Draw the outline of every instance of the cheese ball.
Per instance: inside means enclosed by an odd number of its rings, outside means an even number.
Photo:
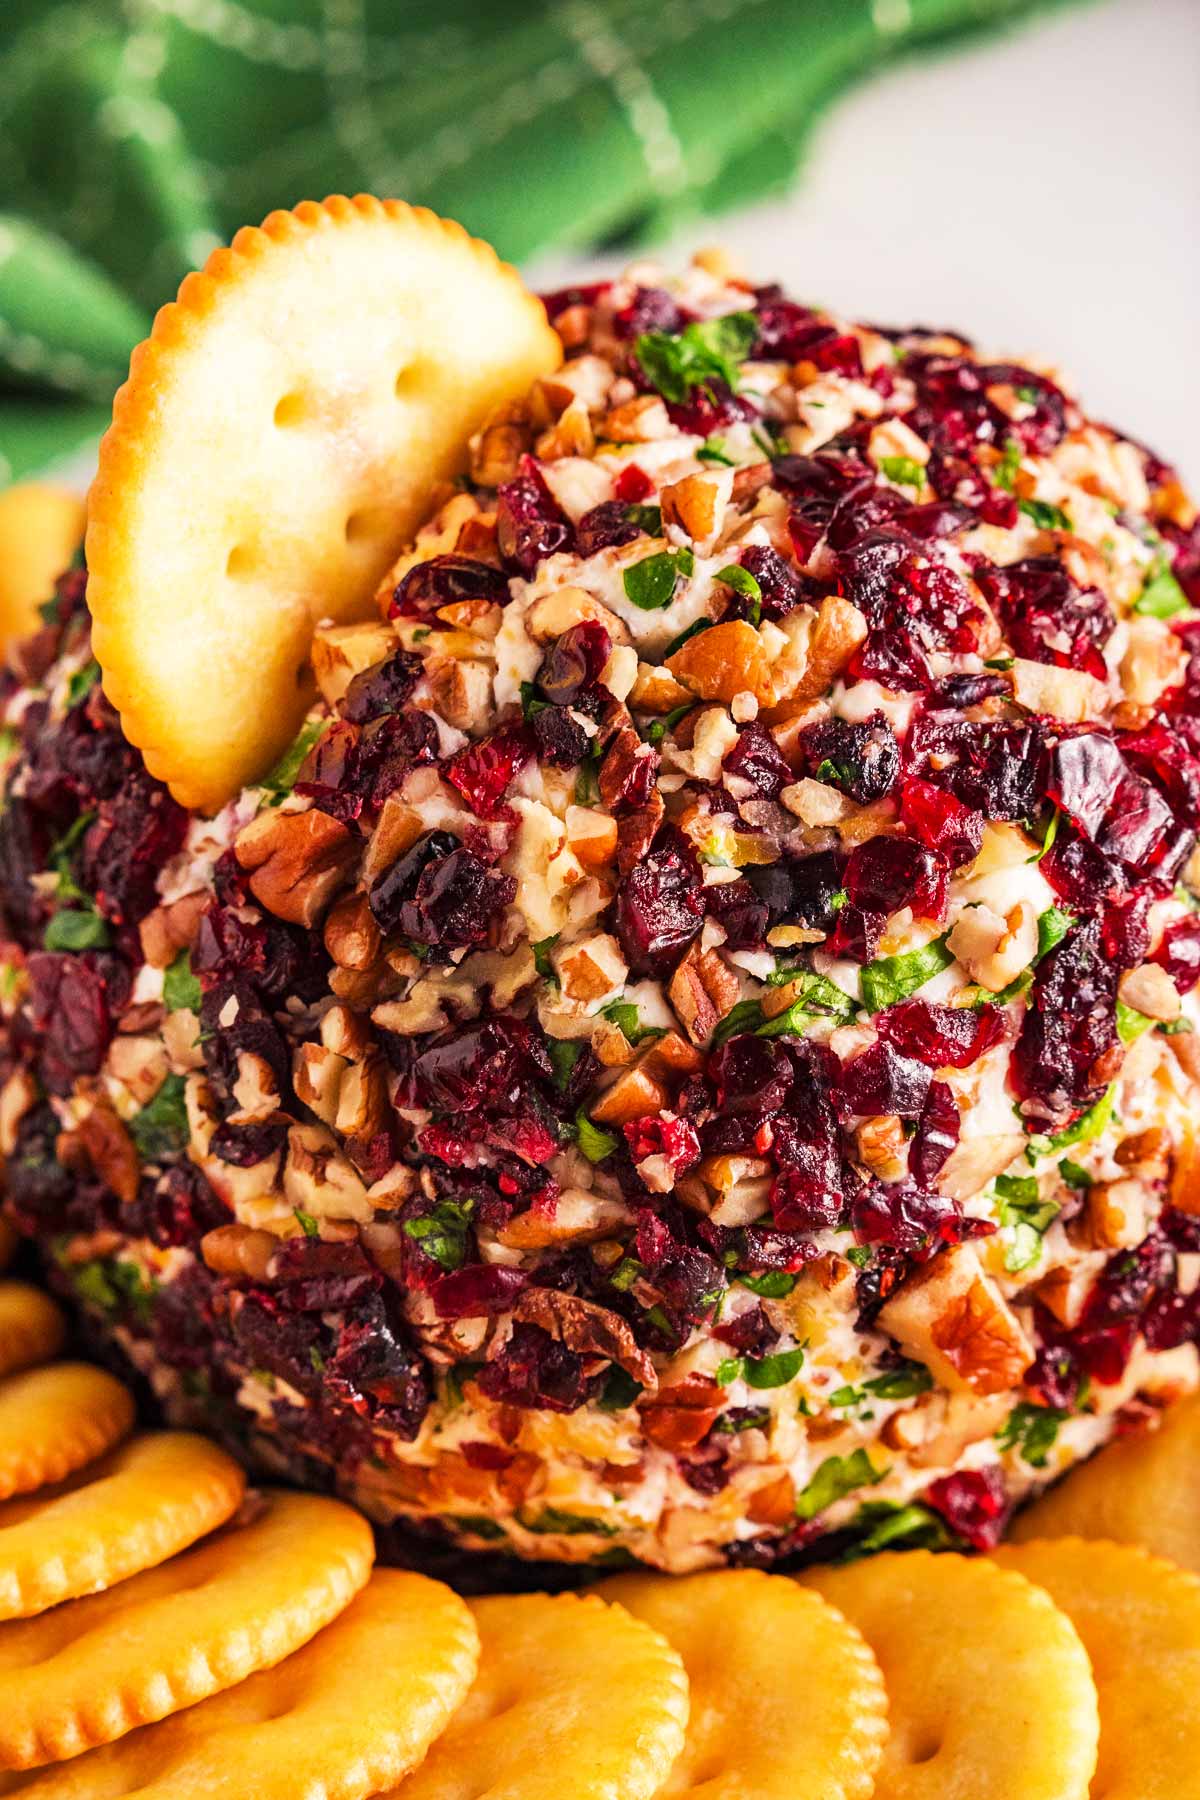
[[[567,359],[472,441],[468,475],[388,575],[368,623],[318,629],[311,652],[318,700],[290,753],[212,819],[184,812],[125,741],[90,652],[85,569],[69,571],[4,677],[0,1105],[7,1213],[96,1331],[146,1377],[167,1417],[215,1430],[254,1467],[340,1492],[369,1512],[398,1556],[689,1570],[907,1544],[992,1546],[1018,1503],[1116,1433],[1146,1425],[1198,1383],[1200,1196],[1196,1151],[1200,951],[1200,528],[1171,467],[1083,412],[1060,372],[987,358],[955,332],[855,325],[743,280],[710,255],[675,279],[651,268],[546,299]]]

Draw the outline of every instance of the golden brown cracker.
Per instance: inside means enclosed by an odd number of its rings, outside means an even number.
[[[363,1800],[395,1783],[419,1762],[467,1692],[478,1664],[478,1640],[468,1607],[450,1589],[417,1574],[379,1570],[340,1617],[284,1662],[251,1676],[237,1686],[62,1765],[0,1777],[0,1795],[21,1794],[32,1800],[116,1800],[136,1793],[138,1800]]]
[[[216,1693],[285,1658],[339,1614],[368,1580],[374,1556],[373,1532],[364,1517],[336,1500],[276,1491],[218,1532],[162,1564],[90,1597],[70,1601],[37,1616],[0,1625],[0,1767],[19,1768],[69,1758]]]
[[[26,1282],[0,1279],[0,1378],[17,1371],[45,1361],[57,1354],[62,1347],[66,1334],[66,1322],[61,1310],[48,1294]]]
[[[679,1656],[658,1633],[595,1595],[490,1596],[470,1603],[481,1641],[480,1671],[468,1696],[419,1769],[400,1786],[391,1800],[576,1800],[646,1800],[658,1792],[682,1746],[688,1708],[686,1679]]]
[[[1053,1800],[1087,1800],[1099,1732],[1096,1694],[1086,1653],[1069,1620],[1034,1586],[992,1563],[956,1554],[887,1553],[843,1567],[811,1570],[800,1579],[856,1624],[877,1657],[888,1690],[889,1735],[876,1778],[875,1800]]]
[[[108,1450],[131,1430],[135,1409],[131,1392],[106,1371],[85,1364],[65,1362],[16,1372],[0,1383],[0,1501],[62,1480]]]
[[[81,495],[56,485],[32,482],[14,485],[0,492],[0,645],[37,630],[39,606],[51,597],[55,580],[67,567],[84,537],[85,509]]]
[[[127,736],[183,804],[213,810],[270,767],[299,729],[312,688],[303,678],[315,621],[369,617],[376,584],[428,512],[437,487],[465,466],[468,436],[496,404],[521,393],[562,358],[542,307],[493,251],[452,223],[396,201],[336,196],[269,215],[261,229],[246,228],[182,284],[177,301],[159,311],[151,336],[134,352],[129,379],[118,394],[89,501],[87,544],[93,646]]]
[[[0,1620],[31,1616],[64,1601],[100,1591],[166,1560],[227,1521],[238,1508],[245,1490],[244,1473],[228,1454],[203,1438],[187,1433],[164,1432],[143,1434],[55,1488],[0,1504]]]
[[[754,1571],[714,1571],[683,1577],[631,1574],[610,1579],[598,1590],[659,1631],[681,1655],[690,1685],[690,1716],[685,1745],[659,1793],[659,1800],[696,1796],[708,1800],[797,1800],[867,1800],[887,1735],[885,1687],[878,1665],[859,1632],[829,1604],[785,1577]]]
[[[1094,1800],[1197,1800],[1200,1795],[1200,1579],[1136,1547],[1072,1538],[1003,1547],[993,1554],[997,1563],[1037,1584],[1072,1621],[1088,1652],[1099,1697],[1100,1736],[1098,1764],[1091,1791]]]

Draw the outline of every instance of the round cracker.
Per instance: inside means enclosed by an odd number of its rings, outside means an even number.
[[[19,1240],[18,1235],[10,1223],[0,1216],[0,1270],[6,1269],[14,1257]]]
[[[132,1427],[136,1407],[128,1389],[104,1370],[86,1364],[59,1363],[15,1373],[0,1383],[0,1501],[58,1482],[91,1462],[121,1440]]]
[[[1196,1709],[1200,1688],[1200,1579],[1135,1546],[1063,1538],[1003,1548],[994,1553],[996,1562],[1036,1583],[1071,1618],[1088,1652],[1099,1697],[1100,1737],[1097,1768],[1091,1791],[1094,1800],[1197,1800],[1200,1795],[1200,1718]]]
[[[233,1517],[245,1493],[245,1476],[236,1462],[215,1444],[188,1432],[142,1434],[54,1489],[0,1504],[0,1620],[31,1616],[66,1600],[99,1592],[143,1570],[155,1567]]]
[[[284,1662],[222,1693],[65,1764],[0,1779],[0,1795],[19,1793],[33,1800],[114,1800],[136,1793],[139,1800],[347,1800],[363,1800],[398,1781],[418,1763],[464,1697],[477,1667],[478,1640],[468,1607],[448,1587],[415,1573],[380,1569],[340,1617]]]
[[[888,1693],[890,1731],[876,1778],[876,1800],[942,1800],[959,1795],[975,1800],[1087,1800],[1099,1733],[1096,1693],[1086,1652],[1068,1618],[1039,1590],[1007,1568],[957,1555],[917,1551],[880,1555],[848,1566],[809,1571],[800,1579],[839,1609],[859,1628],[880,1663]]]
[[[43,1290],[21,1281],[0,1280],[0,1377],[42,1362],[56,1355],[65,1341],[66,1323],[62,1311]]]
[[[660,1632],[682,1657],[690,1688],[690,1717],[684,1748],[659,1792],[662,1799],[701,1795],[706,1800],[797,1800],[855,1800],[870,1795],[887,1732],[885,1687],[879,1668],[861,1635],[833,1607],[787,1578],[756,1571],[716,1571],[672,1579],[650,1575],[624,1575],[603,1583],[599,1591]]]
[[[181,803],[213,811],[271,766],[295,735],[308,705],[307,656],[315,622],[369,617],[375,586],[429,511],[438,486],[465,466],[467,439],[496,404],[519,395],[561,361],[561,345],[540,304],[489,247],[429,211],[367,196],[337,197],[270,214],[261,229],[246,228],[182,284],[177,301],[161,310],[117,397],[89,501],[87,550],[94,647],[126,735]]]
[[[14,485],[0,492],[0,645],[37,630],[39,605],[51,597],[55,580],[67,568],[84,537],[85,507],[78,493],[56,485],[32,482]]]
[[[1073,1471],[1020,1514],[1008,1533],[1012,1542],[1077,1535],[1139,1545],[1200,1574],[1200,1394],[1171,1407],[1153,1433],[1117,1440]]]
[[[645,1800],[658,1792],[683,1744],[688,1711],[687,1681],[680,1657],[657,1632],[595,1595],[490,1596],[470,1603],[481,1641],[480,1670],[469,1695],[418,1771],[400,1787],[392,1800],[565,1800]]]
[[[203,1699],[281,1661],[342,1612],[367,1581],[374,1558],[374,1538],[365,1518],[337,1500],[283,1492],[270,1494],[245,1522],[236,1521],[167,1562],[103,1592],[0,1627],[0,1681],[6,1700],[0,1711],[0,1767],[23,1768],[74,1756]]]

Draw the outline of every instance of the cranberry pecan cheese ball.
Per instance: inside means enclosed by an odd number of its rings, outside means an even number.
[[[470,470],[384,581],[374,621],[318,629],[311,653],[320,699],[284,760],[211,819],[179,808],[123,738],[90,653],[85,571],[67,574],[4,689],[2,1140],[9,1216],[175,1418],[207,1422],[257,1465],[336,1489],[426,1547],[597,1566],[631,1559],[673,1570],[899,1543],[992,1545],[1019,1501],[1116,1432],[1143,1425],[1198,1381],[1200,1196],[1194,1149],[1200,966],[1200,531],[1171,467],[1084,413],[1057,372],[985,358],[957,334],[856,326],[745,283],[709,257],[675,281],[649,269],[548,300],[567,355],[560,371],[490,419],[471,447]]]

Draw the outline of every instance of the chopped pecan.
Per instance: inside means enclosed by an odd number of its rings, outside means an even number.
[[[417,841],[424,829],[420,815],[400,797],[400,793],[392,792],[384,803],[364,854],[361,871],[363,881],[369,887],[379,874],[388,868]]]
[[[661,1111],[667,1104],[667,1092],[661,1082],[656,1079],[640,1064],[623,1071],[591,1109],[592,1118],[602,1124],[616,1124]]]
[[[477,439],[472,441],[470,468],[472,479],[483,487],[496,487],[518,476],[522,456],[532,448],[533,430],[527,403],[523,401],[509,401],[501,404],[490,414]]]
[[[381,934],[371,912],[367,895],[360,890],[342,895],[334,904],[327,916],[323,933],[325,947],[334,963],[342,968],[360,971],[370,968],[378,957],[381,946]]]
[[[313,636],[310,653],[314,675],[323,698],[331,707],[341,700],[354,676],[388,657],[397,646],[397,637],[392,627],[380,620],[353,624],[318,627]]]
[[[207,890],[201,890],[170,903],[156,907],[141,920],[138,929],[143,958],[151,967],[165,969],[172,963],[181,950],[192,947],[200,921],[212,898]]]
[[[602,1357],[617,1364],[651,1393],[657,1389],[657,1375],[651,1358],[638,1345],[628,1324],[616,1313],[595,1303],[552,1289],[535,1287],[524,1291],[513,1310],[515,1319],[536,1325],[579,1355]]]
[[[985,1275],[971,1246],[965,1245],[945,1251],[930,1263],[910,1274],[879,1311],[880,1326],[894,1337],[910,1355],[927,1363],[944,1387],[986,1395],[1017,1386],[1033,1359],[1033,1350],[1021,1326],[993,1281]]]
[[[429,672],[430,687],[435,708],[448,723],[462,730],[487,724],[492,716],[492,675],[489,666],[482,661],[454,657],[430,663]]]
[[[0,1089],[0,1155],[11,1156],[16,1148],[18,1128],[23,1117],[31,1110],[38,1098],[38,1089],[31,1074],[19,1066]]]
[[[689,691],[703,699],[730,704],[736,695],[749,691],[762,706],[773,699],[771,672],[759,633],[746,620],[728,620],[690,637],[666,662],[670,673]]]
[[[693,542],[704,548],[710,547],[721,532],[732,487],[732,476],[727,470],[720,473],[692,474],[662,488],[660,496],[663,524],[678,526]]]
[[[671,1003],[693,1043],[699,1046],[706,1045],[720,1020],[725,1017],[736,1003],[740,993],[739,980],[716,950],[701,950],[694,941],[674,972],[668,990]]]
[[[357,841],[345,825],[314,808],[301,813],[264,812],[243,829],[234,843],[235,855],[242,868],[252,871],[249,884],[253,895],[266,910],[291,923],[309,927],[315,925],[345,878],[357,854]]]
[[[71,1131],[60,1135],[57,1146],[58,1159],[71,1168],[90,1167],[123,1204],[131,1204],[137,1195],[141,1165],[136,1149],[125,1126],[109,1106],[94,1106]]]
[[[610,808],[645,806],[652,792],[659,761],[658,754],[650,744],[644,742],[632,726],[623,726],[610,741],[599,770],[598,783],[601,801]]]
[[[692,1449],[702,1441],[721,1412],[724,1404],[724,1391],[712,1378],[699,1374],[690,1374],[681,1381],[659,1389],[655,1395],[642,1403],[640,1410],[643,1432],[647,1439],[662,1448],[674,1451]]]
[[[243,1276],[257,1282],[267,1279],[270,1263],[279,1242],[270,1232],[250,1228],[240,1223],[230,1223],[205,1233],[200,1242],[200,1250],[204,1263],[215,1273],[237,1277]]]
[[[747,1504],[746,1517],[755,1523],[786,1528],[794,1524],[796,1517],[796,1495],[795,1486],[790,1476],[785,1473],[776,1476],[754,1490]]]
[[[810,700],[825,694],[867,636],[866,618],[853,603],[839,596],[830,595],[822,600],[809,642],[807,661],[802,675],[786,698],[792,702]]]
[[[665,804],[661,792],[655,787],[644,805],[620,818],[616,828],[618,870],[621,875],[628,874],[648,852],[665,814]]]

